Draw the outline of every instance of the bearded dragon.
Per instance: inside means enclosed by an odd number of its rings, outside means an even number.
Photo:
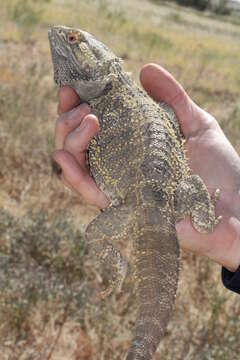
[[[111,269],[112,278],[103,295],[109,295],[115,287],[121,284],[126,274],[126,261],[117,247],[118,241],[122,243],[132,241],[133,245],[138,310],[133,339],[126,357],[127,360],[150,360],[157,349],[170,317],[175,300],[179,269],[179,248],[175,227],[176,221],[190,214],[195,229],[202,233],[213,232],[220,219],[215,217],[215,207],[219,192],[218,188],[212,198],[199,175],[192,174],[186,160],[184,148],[184,139],[174,112],[167,104],[154,102],[132,79],[130,75],[123,70],[122,61],[105,45],[87,32],[78,29],[55,25],[49,32],[49,36],[55,81],[59,86],[70,85],[76,92],[82,101],[90,105],[92,113],[96,115],[99,121],[99,132],[91,141],[88,150],[88,158],[91,174],[99,187],[110,199],[111,205],[91,222],[86,231],[86,239],[94,254]]]

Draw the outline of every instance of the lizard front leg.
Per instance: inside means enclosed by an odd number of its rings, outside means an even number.
[[[201,233],[208,233],[213,232],[216,226],[220,220],[222,216],[216,217],[215,212],[216,203],[219,197],[220,193],[219,189],[216,190],[212,198],[211,198],[209,193],[204,183],[201,178],[197,175],[191,175],[180,183],[175,192],[174,199],[174,211],[175,209],[177,220],[189,215],[191,216],[192,223],[195,229]]]
[[[90,249],[90,253],[94,255],[96,259],[100,261],[103,265],[107,265],[111,278],[109,281],[109,285],[104,291],[99,294],[102,299],[111,294],[116,287],[120,287],[126,275],[127,269],[127,262],[122,256],[119,250],[116,249],[112,244],[112,242],[122,242],[127,236],[127,231],[129,230],[130,222],[130,209],[122,206],[117,207],[112,207],[108,208],[89,224],[86,233],[86,237]]]

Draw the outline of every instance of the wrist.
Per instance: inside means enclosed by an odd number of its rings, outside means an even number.
[[[200,255],[205,256],[234,273],[238,268],[240,264],[240,221],[235,217],[229,217],[223,214],[223,218],[212,234],[199,234],[192,226],[189,217],[175,224],[180,245],[184,250],[193,252]]]
[[[235,264],[230,263],[226,263],[226,265],[222,264],[219,264],[223,267],[229,271],[233,273],[236,272],[239,267],[240,263],[237,267],[235,266],[233,265]]]
[[[225,268],[229,271],[233,273],[239,268],[240,264],[239,258],[238,260],[236,257],[236,259],[229,253],[230,254],[226,254],[226,256],[221,256],[216,258],[215,256],[207,255],[207,256],[210,260],[214,261],[220,265]]]
[[[216,238],[217,245],[213,249],[206,254],[210,259],[218,263],[225,268],[231,272],[235,272],[239,268],[240,264],[240,223],[237,218],[233,217],[228,220],[226,225],[222,229],[222,234]]]

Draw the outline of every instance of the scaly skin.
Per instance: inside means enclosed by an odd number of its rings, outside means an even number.
[[[107,47],[85,32],[60,26],[54,26],[49,33],[49,37],[54,68],[54,79],[58,85],[70,85],[78,94],[82,100],[89,103],[92,111],[99,119],[100,129],[98,134],[90,143],[88,157],[91,173],[100,189],[104,191],[111,201],[111,206],[98,216],[88,227],[86,237],[92,251],[102,262],[110,267],[113,277],[107,289],[102,293],[103,297],[111,293],[114,288],[121,285],[126,273],[126,261],[115,246],[118,241],[123,242],[132,239],[134,246],[134,260],[137,289],[138,313],[133,340],[127,355],[126,360],[151,360],[163,335],[170,316],[175,299],[178,279],[179,259],[179,249],[175,227],[176,220],[191,214],[194,227],[201,232],[212,232],[219,220],[215,216],[215,204],[220,190],[217,190],[212,201],[203,182],[199,176],[191,174],[186,161],[183,147],[184,141],[174,112],[165,104],[157,104],[133,82],[129,75],[123,71],[120,61]]]

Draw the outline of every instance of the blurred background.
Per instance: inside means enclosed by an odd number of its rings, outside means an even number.
[[[53,173],[51,156],[53,149],[53,136],[56,117],[57,89],[52,80],[52,69],[47,34],[50,24],[61,24],[82,28],[104,42],[125,60],[125,69],[131,72],[137,82],[140,69],[146,62],[156,62],[167,68],[178,80],[197,103],[216,117],[233,145],[240,151],[240,102],[239,98],[240,82],[240,3],[236,0],[181,0],[165,2],[158,0],[41,0],[0,0],[0,222],[0,360],[122,360],[129,343],[136,313],[131,278],[126,281],[122,293],[115,294],[103,302],[97,300],[96,293],[106,286],[106,277],[88,257],[82,234],[87,224],[97,213],[96,209],[86,205],[79,197],[66,190]],[[183,253],[179,288],[177,296],[177,305],[164,340],[161,344],[155,359],[178,360],[239,360],[240,326],[240,297],[224,289],[221,283],[219,266],[192,254]]]

